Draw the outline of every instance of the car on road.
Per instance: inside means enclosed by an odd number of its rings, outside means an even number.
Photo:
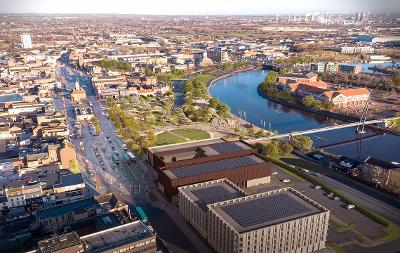
[[[272,172],[271,175],[277,175],[279,173],[277,172]]]
[[[289,183],[290,181],[290,179],[283,179],[282,182],[285,183]]]
[[[317,189],[321,189],[321,186],[317,185],[316,185],[312,188]]]
[[[352,209],[356,206],[352,204],[348,205],[345,207],[348,209]]]

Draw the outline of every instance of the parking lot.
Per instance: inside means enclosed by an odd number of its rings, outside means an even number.
[[[334,200],[333,198],[328,197],[329,192],[326,192],[321,189],[314,189],[314,185],[311,183],[293,176],[281,168],[274,166],[272,171],[278,173],[273,176],[273,180],[281,186],[290,186],[317,202],[331,211],[331,215],[350,226],[350,225],[354,226],[356,230],[371,239],[384,235],[382,230],[383,226],[372,220],[355,209],[347,209],[347,204],[340,200]],[[335,238],[331,238],[331,236],[335,236],[337,233],[328,232],[328,238],[336,241]],[[286,179],[290,179],[289,183],[282,183]],[[330,230],[334,229],[338,226],[332,226]]]

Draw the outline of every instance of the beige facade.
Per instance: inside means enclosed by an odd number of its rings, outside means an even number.
[[[180,212],[189,223],[205,238],[207,238],[208,218],[208,214],[209,210],[204,205],[208,203],[203,203],[203,205],[199,205],[199,198],[195,196],[191,190],[199,189],[203,189],[210,186],[221,185],[237,193],[237,196],[245,196],[245,193],[239,188],[228,180],[224,179],[217,180],[185,186],[179,188],[178,203]]]
[[[217,252],[224,253],[230,253],[234,252],[241,253],[265,252],[272,253],[306,253],[324,249],[326,240],[329,220],[329,211],[310,199],[290,188],[286,188],[226,201],[209,205],[210,212],[208,216],[208,235],[207,239],[210,244]],[[221,207],[230,205],[234,202],[238,203],[248,201],[248,199],[261,199],[270,195],[282,194],[280,193],[289,193],[307,202],[316,208],[315,212],[295,217],[289,217],[264,224],[261,223],[247,227],[240,226],[237,222],[222,211]]]
[[[326,243],[330,211],[293,189],[287,188],[246,196],[241,190],[232,186],[228,180],[224,179],[181,187],[179,189],[179,211],[185,218],[208,242],[216,252],[225,253],[254,253],[258,252],[273,253],[306,253],[324,249]],[[222,184],[235,190],[236,195],[227,188],[223,191],[218,190],[214,187]],[[200,196],[195,192],[202,189]],[[223,196],[217,191],[224,192]],[[208,187],[208,191],[203,189]]]

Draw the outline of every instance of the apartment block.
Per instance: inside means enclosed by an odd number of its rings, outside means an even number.
[[[223,253],[250,253],[254,252],[283,253],[305,253],[317,251],[325,248],[330,211],[292,188],[285,188],[251,195],[247,195],[227,180],[223,179],[183,187],[179,188],[179,211],[191,225],[204,237],[216,252]]]

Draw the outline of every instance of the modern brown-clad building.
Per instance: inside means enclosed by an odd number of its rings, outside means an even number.
[[[157,173],[166,169],[171,169],[179,167],[220,160],[253,154],[256,150],[242,141],[225,141],[221,139],[215,139],[211,140],[201,141],[176,145],[172,145],[150,148],[148,154],[148,161],[153,167]]]
[[[178,187],[218,179],[227,178],[239,187],[248,187],[268,183],[270,182],[271,170],[271,164],[267,161],[257,155],[255,149],[241,141],[226,141],[219,139],[175,146],[156,148],[149,151],[149,163],[152,164],[158,176],[158,186],[160,191],[169,199],[176,203],[177,199]]]

